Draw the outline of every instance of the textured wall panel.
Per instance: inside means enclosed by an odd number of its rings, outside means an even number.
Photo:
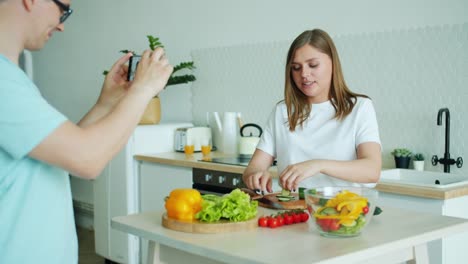
[[[466,138],[468,123],[468,24],[409,29],[386,32],[333,36],[339,52],[347,83],[353,91],[369,95],[373,100],[378,115],[383,151],[384,167],[394,167],[394,162],[390,153],[393,148],[406,147],[416,152],[422,152],[426,157],[426,170],[442,171],[442,166],[433,167],[430,163],[431,156],[436,154],[440,157],[444,152],[445,121],[443,126],[436,126],[438,108],[449,107],[451,116],[451,157],[463,156],[468,162],[468,146]],[[241,111],[245,122],[255,122],[263,126],[275,103],[283,98],[284,74],[284,65],[290,42],[273,42],[238,46],[198,50],[193,51],[192,56],[197,66],[196,75],[199,79],[192,86],[193,119],[195,124],[206,125],[206,112]],[[461,169],[452,166],[451,172],[468,174],[468,165]]]

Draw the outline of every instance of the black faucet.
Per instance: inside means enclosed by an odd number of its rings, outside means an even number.
[[[438,126],[442,126],[442,116],[444,112],[445,114],[445,149],[444,158],[439,159],[436,154],[432,158],[432,163],[434,166],[438,163],[440,163],[444,165],[444,172],[449,173],[450,173],[450,165],[456,164],[458,168],[461,168],[463,164],[463,159],[459,156],[455,162],[455,160],[450,158],[450,113],[448,108],[442,108],[438,110],[437,120],[437,124]]]

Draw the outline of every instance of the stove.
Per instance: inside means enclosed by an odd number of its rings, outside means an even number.
[[[192,188],[199,190],[203,194],[209,193],[221,195],[227,193],[228,193],[237,188],[244,188],[246,187],[242,179],[242,174],[203,169],[193,168],[192,170],[193,184]],[[201,160],[199,161],[207,162],[223,164],[240,166],[247,167],[251,158],[237,157],[223,157],[221,158],[213,158],[210,160]],[[276,166],[276,161],[272,164]]]
[[[197,168],[193,168],[192,171],[193,184],[192,187],[200,191],[200,193],[204,194],[208,193],[221,195],[228,193],[237,188],[242,188],[246,187],[242,179],[242,174],[236,173],[226,172],[211,170]]]
[[[200,160],[200,161],[216,163],[223,164],[240,166],[247,167],[250,161],[250,157],[247,158],[239,156],[237,157],[229,157],[213,158],[210,160]],[[275,166],[276,164],[276,160],[275,160],[272,165]]]
[[[233,157],[224,157],[220,158],[212,158],[210,162],[209,160],[208,162],[224,164],[242,166],[247,167],[249,163],[250,159],[251,158]]]

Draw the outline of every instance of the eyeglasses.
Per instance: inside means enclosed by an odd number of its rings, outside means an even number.
[[[64,23],[67,19],[72,13],[73,11],[70,7],[70,6],[63,3],[58,0],[52,0],[62,11],[63,12],[60,18],[60,23]]]

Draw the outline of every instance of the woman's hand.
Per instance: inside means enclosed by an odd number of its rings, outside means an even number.
[[[258,190],[272,192],[272,177],[269,171],[270,166],[273,163],[274,157],[258,149],[257,148],[250,161],[248,166],[243,174],[243,180],[247,187],[253,190],[257,189]]]
[[[310,160],[299,163],[290,165],[280,174],[279,179],[279,184],[285,189],[290,190],[294,190],[298,189],[300,182],[309,177],[311,177],[321,172],[320,162],[317,160]]]
[[[249,189],[254,190],[260,190],[264,191],[265,190],[271,193],[273,191],[272,188],[272,183],[271,174],[267,171],[258,171],[243,177],[244,182]]]

